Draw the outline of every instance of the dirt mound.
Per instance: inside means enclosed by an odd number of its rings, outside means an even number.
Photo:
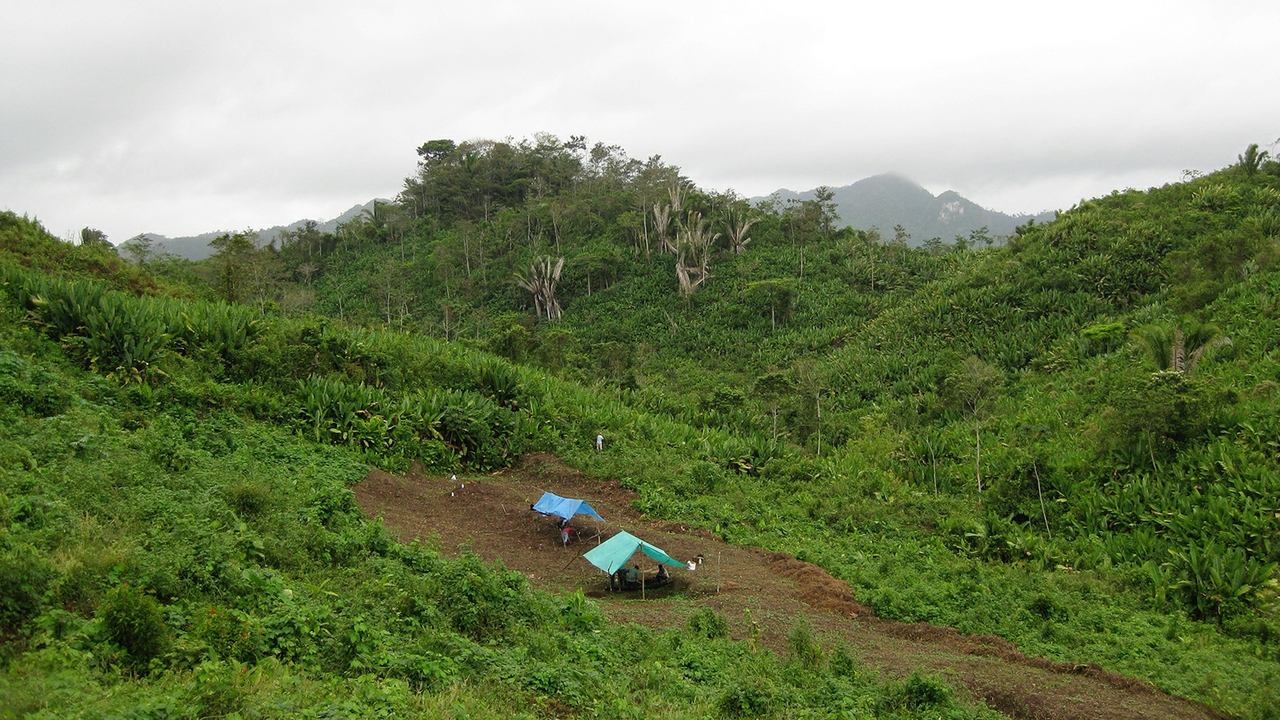
[[[774,574],[791,580],[797,584],[800,598],[804,603],[816,609],[837,613],[849,618],[870,617],[874,615],[871,609],[858,603],[847,583],[836,579],[820,567],[804,561],[800,561],[787,554],[776,554],[770,559],[769,568]]]
[[[918,670],[945,675],[964,694],[1013,717],[1060,720],[1218,717],[1202,705],[1165,694],[1145,682],[1111,673],[1094,664],[1074,664],[1027,657],[1014,644],[995,636],[966,636],[952,628],[880,619],[858,601],[848,585],[816,566],[787,555],[723,543],[714,533],[682,523],[654,521],[635,511],[636,494],[613,481],[596,481],[547,454],[529,454],[515,467],[489,475],[451,478],[429,475],[418,465],[402,477],[375,470],[353,488],[365,514],[381,518],[400,541],[428,540],[447,553],[472,552],[525,574],[535,586],[552,591],[584,590],[615,622],[633,622],[656,628],[682,627],[696,607],[710,607],[727,617],[731,636],[740,640],[758,633],[762,645],[784,653],[789,632],[800,617],[807,617],[817,638],[826,644],[844,644],[867,666],[892,677],[903,677]],[[580,555],[622,529],[632,532],[682,560],[704,559],[695,571],[672,570],[680,602],[663,601],[660,596],[605,592],[606,577]],[[556,520],[528,509],[543,491],[586,499],[608,521],[603,524],[578,516],[572,523],[577,530],[565,545]]]

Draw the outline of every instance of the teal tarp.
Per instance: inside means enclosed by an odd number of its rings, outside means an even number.
[[[674,567],[687,568],[686,564],[669,556],[659,548],[640,539],[629,533],[623,531],[583,555],[592,565],[611,575],[624,566],[638,549],[654,560]]]

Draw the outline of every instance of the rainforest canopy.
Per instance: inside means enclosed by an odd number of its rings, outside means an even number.
[[[533,505],[532,509],[543,514],[557,516],[568,520],[578,514],[586,515],[602,522],[605,520],[584,500],[561,497],[549,492],[545,492],[538,502]]]
[[[592,565],[610,575],[623,568],[632,556],[638,550],[658,562],[675,567],[687,568],[687,564],[669,556],[661,549],[640,539],[629,533],[623,531],[583,555]]]

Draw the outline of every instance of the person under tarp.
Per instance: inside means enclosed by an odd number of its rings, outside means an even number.
[[[603,523],[604,519],[584,500],[569,498],[564,498],[549,492],[544,492],[540,499],[529,508],[545,515],[556,516],[562,518],[561,527],[565,526],[574,516],[580,514],[589,516]]]
[[[622,530],[616,535],[583,555],[586,560],[609,576],[611,590],[619,580],[625,580],[623,587],[628,583],[635,582],[628,578],[620,578],[618,573],[627,571],[626,565],[633,555],[639,551],[661,564],[687,569],[687,564],[671,557],[661,549]],[[638,575],[638,566],[634,567]]]

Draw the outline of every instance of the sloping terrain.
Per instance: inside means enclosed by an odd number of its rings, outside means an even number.
[[[1026,657],[1010,642],[991,636],[965,636],[950,628],[880,619],[858,603],[847,586],[814,565],[756,548],[726,544],[707,531],[647,519],[631,509],[634,495],[614,482],[600,482],[561,464],[553,455],[527,455],[518,466],[483,477],[455,481],[414,470],[402,477],[375,470],[354,488],[361,507],[369,516],[380,517],[402,542],[432,541],[447,551],[463,548],[525,574],[541,589],[566,592],[582,590],[595,599],[613,620],[661,628],[681,627],[696,607],[709,606],[728,618],[732,636],[781,651],[796,620],[807,617],[817,635],[827,646],[846,645],[868,668],[896,678],[920,669],[943,675],[964,692],[1011,716],[1021,718],[1206,718],[1218,715],[1196,703],[1164,693],[1146,683],[1108,672],[1095,665],[1076,665]],[[676,571],[675,589],[662,597],[640,600],[635,593],[606,593],[604,576],[579,557],[593,544],[619,530],[631,531],[680,559],[704,558],[696,573]],[[528,509],[544,490],[587,499],[608,521],[604,527],[586,519],[566,548],[555,522]]]

